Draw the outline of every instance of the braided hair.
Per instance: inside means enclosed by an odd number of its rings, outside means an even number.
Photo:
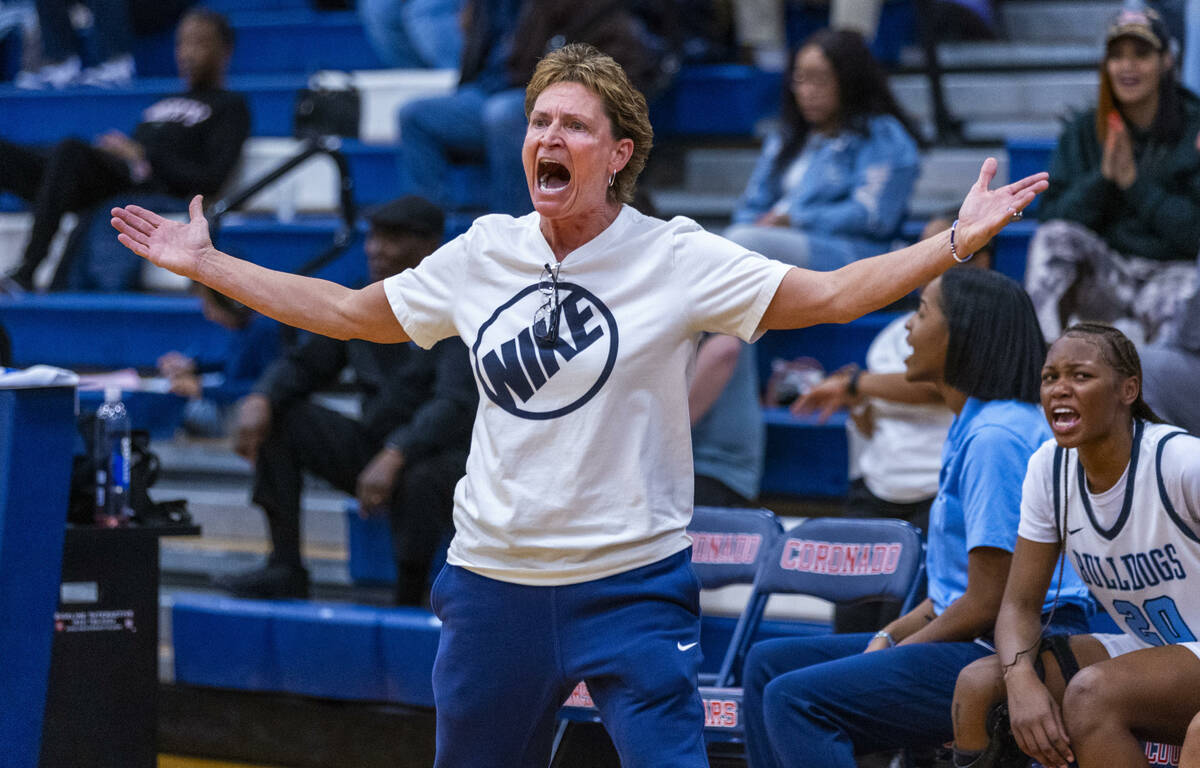
[[[1120,375],[1126,378],[1134,377],[1138,378],[1139,388],[1137,399],[1131,404],[1131,413],[1134,418],[1153,423],[1164,423],[1163,419],[1156,414],[1143,398],[1142,389],[1143,378],[1139,355],[1134,344],[1128,337],[1115,327],[1101,323],[1082,322],[1072,325],[1063,332],[1062,337],[1085,337],[1095,342],[1105,361],[1109,365]]]

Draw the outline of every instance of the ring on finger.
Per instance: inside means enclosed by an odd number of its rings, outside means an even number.
[[[1023,211],[1010,207],[1009,209],[1011,221],[1018,221],[1022,219],[1023,215]]]

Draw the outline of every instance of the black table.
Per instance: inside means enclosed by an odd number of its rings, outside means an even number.
[[[200,534],[199,526],[175,526],[108,528],[68,526],[64,542],[61,589],[57,606],[39,768],[155,768],[157,759],[159,537]]]

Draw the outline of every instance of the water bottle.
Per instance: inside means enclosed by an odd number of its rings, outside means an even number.
[[[106,388],[104,402],[96,411],[95,436],[93,446],[96,471],[96,502],[95,521],[97,525],[105,527],[117,527],[125,524],[131,515],[129,500],[131,450],[130,422],[126,408],[121,399],[121,390],[117,388]]]

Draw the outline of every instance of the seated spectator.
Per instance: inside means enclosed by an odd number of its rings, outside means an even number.
[[[1061,136],[1050,166],[1051,182],[1039,209],[1042,224],[1032,238],[1025,281],[1046,337],[1057,337],[1064,325],[1075,319],[1116,323],[1136,342],[1154,340],[1166,320],[1178,313],[1179,305],[1195,288],[1195,257],[1200,248],[1200,156],[1193,147],[1200,129],[1200,99],[1177,84],[1167,33],[1159,17],[1151,10],[1124,10],[1115,17],[1107,31],[1098,105],[1072,119]]]
[[[780,130],[767,140],[726,236],[750,250],[799,266],[828,272],[887,248],[901,225],[919,168],[918,150],[909,124],[888,88],[886,76],[857,32],[827,29],[816,32],[796,53],[786,73]]]
[[[463,44],[460,17],[464,4],[463,0],[358,0],[357,9],[369,42],[379,58],[386,66],[397,68],[425,68],[458,69]]]
[[[573,42],[590,43],[609,54],[625,68],[635,85],[644,88],[652,70],[641,36],[644,26],[619,2],[603,3],[586,12],[569,0],[470,0],[465,13],[469,23],[465,31],[459,86],[453,94],[415,100],[400,109],[400,165],[405,177],[420,193],[446,207],[453,204],[444,187],[454,161],[484,161],[488,172],[487,204],[489,212],[522,215],[533,209],[520,156],[526,129],[525,87],[538,60],[549,51]]]
[[[1200,569],[1200,440],[1162,421],[1142,399],[1138,354],[1129,339],[1109,325],[1081,324],[1069,328],[1050,348],[1041,377],[1041,406],[1054,434],[1030,459],[1023,487],[1019,532],[1006,591],[996,624],[996,656],[973,663],[960,674],[954,700],[956,766],[1013,765],[996,759],[998,751],[1035,758],[1041,765],[1089,768],[1147,765],[1142,739],[1178,745],[1200,705],[1200,607],[1193,582],[1186,581]],[[1045,585],[1064,559],[1090,587],[1092,594],[1122,630],[1115,633],[1082,633],[1048,642],[1040,639],[1042,595]],[[1005,700],[1016,751],[1004,747],[1010,729],[988,725],[992,706]]]
[[[955,416],[944,448],[939,492],[931,508],[927,555],[928,599],[875,634],[849,634],[767,640],[752,645],[745,662],[743,678],[747,752],[751,768],[769,766],[842,767],[854,765],[856,753],[938,746],[952,736],[951,701],[959,669],[993,651],[989,640],[1008,572],[1019,516],[1021,479],[1028,458],[1050,435],[1036,402],[1045,346],[1027,296],[1017,283],[993,271],[953,268],[924,287],[918,311],[907,323],[912,354],[905,360],[907,380],[934,384]],[[1053,630],[1083,631],[1090,605],[1086,587],[1070,571],[1061,583],[1052,584],[1041,608]]]
[[[463,475],[478,394],[464,343],[454,336],[425,351],[412,344],[383,344],[313,335],[271,365],[252,392],[238,404],[235,450],[255,463],[253,499],[265,512],[273,549],[264,568],[218,579],[217,585],[243,598],[307,597],[310,579],[301,559],[301,494],[305,470],[321,477],[340,490],[357,495],[361,515],[389,514],[398,576],[395,603],[418,606],[427,600],[429,572],[439,546],[450,533],[454,488]],[[372,283],[415,266],[440,244],[445,220],[440,209],[420,197],[408,196],[383,205],[367,215],[371,225],[365,249]],[[311,402],[309,396],[335,384],[346,367],[353,373],[355,390],[363,396],[361,419],[352,419]]]
[[[35,4],[40,52],[41,66],[18,73],[15,82],[17,87],[30,89],[55,88],[77,85],[104,87],[121,87],[130,85],[137,71],[132,52],[133,38],[171,28],[192,0],[87,0],[83,3],[64,0],[37,0]],[[90,27],[94,62],[79,51],[76,27]],[[77,16],[81,11],[84,19],[81,24]]]
[[[741,507],[753,505],[758,497],[764,466],[765,434],[759,399],[759,385],[754,347],[732,336],[713,334],[705,337],[700,343],[688,399],[691,422],[692,448],[695,477],[694,504],[704,506]]]
[[[15,83],[19,88],[35,89],[49,87],[58,88],[80,84],[113,87],[130,85],[135,73],[135,65],[132,53],[132,30],[128,0],[88,0],[87,7],[91,12],[93,36],[99,60],[94,66],[83,68],[71,17],[73,8],[80,8],[66,0],[37,0],[36,7],[43,64],[37,71],[18,73]]]
[[[207,359],[188,350],[167,352],[156,361],[159,374],[168,379],[170,391],[188,399],[184,412],[183,429],[190,434],[201,437],[216,437],[224,434],[225,398],[217,397],[210,387],[206,392],[203,375],[213,373],[220,374],[220,393],[246,393],[280,351],[281,327],[278,323],[197,282],[193,287],[199,293],[205,318],[230,331],[229,342],[223,353],[211,359]]]
[[[45,259],[64,212],[83,211],[114,195],[129,192],[164,192],[177,197],[215,193],[225,184],[241,156],[241,149],[250,129],[250,116],[244,96],[225,90],[225,77],[234,42],[232,29],[223,16],[203,9],[188,12],[178,27],[175,58],[188,90],[158,101],[145,110],[131,137],[113,129],[89,144],[77,138],[66,139],[45,152],[0,140],[0,188],[13,192],[33,205],[33,227],[19,267],[6,278],[9,287],[27,291],[33,288],[35,271]]]
[[[791,408],[794,413],[818,412],[822,422],[836,409],[849,409],[851,418],[846,422],[850,452],[850,488],[845,505],[848,517],[888,517],[902,519],[928,532],[929,511],[938,487],[942,450],[953,416],[936,387],[926,382],[912,382],[905,380],[905,361],[912,352],[905,329],[912,315],[911,311],[895,319],[874,338],[867,350],[865,370],[852,365],[833,373],[797,400]],[[838,633],[875,631],[899,616],[900,606],[894,602],[873,602],[835,606],[834,629]],[[922,239],[950,228],[953,216],[932,218],[922,232]],[[991,244],[974,255],[965,267],[991,268]]]
[[[525,124],[523,84],[511,80],[506,65],[518,16],[525,3],[520,0],[469,0],[464,12],[468,24],[464,26],[459,85],[453,94],[413,100],[404,106],[399,113],[400,144],[399,159],[402,173],[418,192],[444,207],[453,203],[444,187],[453,163],[465,159],[484,159],[488,174],[487,202],[491,212],[522,214],[532,210],[519,157]]]
[[[1196,392],[1196,382],[1200,380],[1200,280],[1197,280],[1198,288],[1183,306],[1179,314],[1168,323],[1168,327],[1156,343],[1140,348],[1145,396],[1150,406],[1168,422],[1180,426],[1194,434],[1200,434],[1200,400]]]

